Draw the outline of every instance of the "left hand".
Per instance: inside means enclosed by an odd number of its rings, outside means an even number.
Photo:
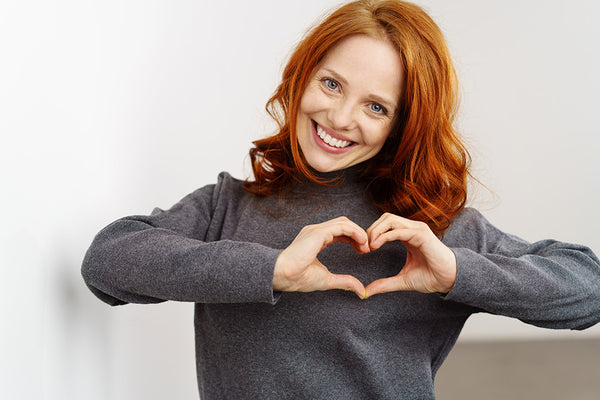
[[[452,288],[456,279],[456,258],[453,252],[445,245],[438,238],[425,223],[408,219],[389,213],[385,213],[367,229],[367,233],[371,251],[378,249],[386,242],[399,240],[407,247],[406,263],[398,275],[391,277],[375,280],[366,287],[365,296],[368,297],[380,293],[384,293],[393,291],[410,290],[426,293],[448,293]]]

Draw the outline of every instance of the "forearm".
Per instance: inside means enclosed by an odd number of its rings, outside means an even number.
[[[272,284],[273,270],[279,251],[254,243],[227,241],[206,242],[186,237],[166,229],[156,228],[138,220],[127,218],[113,223],[98,234],[87,253],[82,266],[82,273],[89,286],[117,300],[115,304],[126,302],[148,303],[167,300],[203,302],[273,302]]]
[[[454,288],[445,298],[480,308],[492,313],[514,317],[534,325],[550,328],[560,328],[583,329],[600,321],[600,262],[587,247],[556,242],[544,241],[530,246],[529,253],[514,257],[501,254],[479,254],[467,249],[453,249],[457,257],[457,278]]]

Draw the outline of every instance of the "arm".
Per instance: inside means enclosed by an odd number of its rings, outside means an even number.
[[[489,223],[482,215],[470,209],[461,216],[456,229],[449,233],[448,244],[456,255],[457,265],[457,276],[455,285],[445,298],[481,308],[489,312],[517,318],[527,323],[548,328],[560,328],[583,329],[600,321],[600,261],[588,247],[548,240],[531,243],[502,232]]]
[[[367,230],[372,251],[388,241],[401,240],[407,248],[407,260],[399,274],[395,276],[376,280],[367,286],[366,295],[371,296],[375,294],[399,290],[414,290],[427,293],[436,292],[445,294],[445,299],[463,303],[491,313],[509,316],[540,327],[582,329],[600,322],[600,261],[588,247],[548,240],[537,242],[532,244],[498,230],[476,211],[467,208],[453,221],[442,242],[424,224],[391,214],[385,214]]]
[[[88,286],[102,300],[113,305],[131,302],[142,303],[154,303],[168,300],[202,302],[274,302],[272,288],[273,270],[280,250],[272,249],[258,244],[225,240],[205,241],[209,232],[222,229],[222,212],[215,218],[215,210],[221,198],[231,195],[231,178],[221,174],[218,184],[199,189],[168,210],[156,210],[149,216],[134,216],[121,219],[104,228],[95,238],[83,261],[82,274]]]

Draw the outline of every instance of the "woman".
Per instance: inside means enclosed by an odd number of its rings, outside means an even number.
[[[107,304],[154,303],[167,300],[194,301],[198,382],[202,399],[243,398],[380,399],[434,398],[433,379],[469,315],[483,311],[511,316],[542,327],[583,329],[600,321],[600,261],[588,248],[549,240],[531,244],[499,231],[473,209],[465,209],[468,155],[452,126],[456,103],[454,70],[440,30],[418,6],[398,1],[356,1],[340,8],[307,34],[290,58],[280,85],[267,107],[280,126],[277,135],[258,141],[250,152],[255,179],[242,182],[222,172],[217,183],[197,190],[166,211],[156,210],[152,215],[127,217],[112,223],[98,234],[84,260],[82,272],[90,289]]]

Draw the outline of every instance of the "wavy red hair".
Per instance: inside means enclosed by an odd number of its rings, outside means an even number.
[[[249,152],[255,180],[247,180],[244,185],[246,190],[257,195],[274,195],[296,180],[306,179],[325,184],[311,170],[302,156],[297,139],[296,124],[301,98],[315,68],[329,50],[341,40],[351,35],[361,34],[390,41],[397,49],[402,59],[404,71],[404,84],[395,121],[389,136],[380,152],[367,162],[363,173],[372,201],[381,211],[390,212],[427,223],[434,232],[441,234],[466,204],[470,157],[467,150],[453,128],[458,103],[456,75],[443,34],[434,22],[420,7],[408,2],[391,0],[359,0],[340,7],[308,32],[292,54],[283,72],[282,82],[266,105],[267,111],[278,124],[279,132],[273,136],[253,142],[254,146]]]

